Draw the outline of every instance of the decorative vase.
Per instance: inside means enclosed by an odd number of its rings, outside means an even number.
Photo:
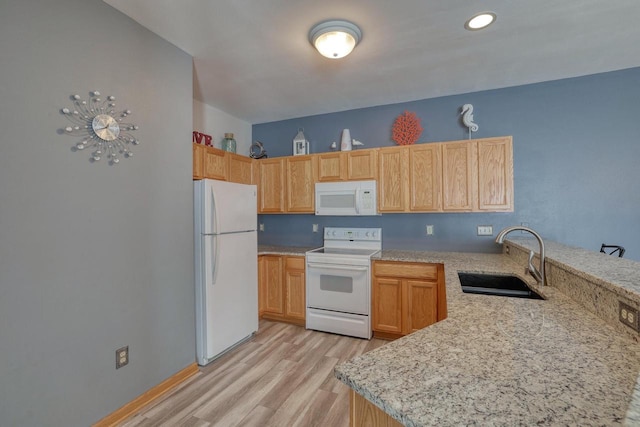
[[[221,146],[222,150],[227,151],[232,153],[236,153],[236,141],[234,138],[234,134],[232,133],[225,133],[225,137],[224,138],[221,142]]]
[[[348,129],[343,129],[342,133],[341,142],[341,151],[351,151],[352,149],[352,141],[350,135],[350,130]]]

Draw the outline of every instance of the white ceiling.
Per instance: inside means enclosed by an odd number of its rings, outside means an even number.
[[[640,66],[640,0],[322,0],[103,0],[194,57],[194,98],[253,124],[298,117],[539,82]],[[318,22],[334,18],[350,20],[361,28],[364,37],[352,54],[341,60],[325,59],[308,42],[308,31]],[[469,32],[462,27],[468,18],[481,11],[494,11],[498,20],[484,31]]]

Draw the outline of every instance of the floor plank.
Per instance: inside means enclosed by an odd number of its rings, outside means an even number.
[[[378,347],[386,342],[378,339],[366,340],[307,330],[302,327],[262,319],[257,335],[207,366],[200,368],[200,372],[182,385],[122,423],[121,427],[177,426],[214,427],[249,426],[349,426],[348,387],[333,377],[333,370],[336,364]]]

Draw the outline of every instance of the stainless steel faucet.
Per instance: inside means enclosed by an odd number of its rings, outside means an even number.
[[[496,243],[502,244],[506,235],[511,232],[517,230],[525,231],[531,233],[537,240],[539,244],[540,264],[538,269],[533,264],[534,250],[530,251],[528,263],[528,271],[537,281],[542,286],[546,286],[545,273],[545,252],[544,243],[540,235],[530,228],[522,226],[512,226],[504,229],[499,232],[496,238]]]

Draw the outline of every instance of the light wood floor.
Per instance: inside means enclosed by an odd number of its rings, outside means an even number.
[[[333,427],[348,426],[349,420],[348,387],[333,376],[333,369],[336,364],[383,345],[385,341],[374,339],[370,341],[307,330],[302,327],[263,320],[255,337],[221,358],[202,368],[199,373],[173,391],[123,423],[122,427],[173,426],[218,426],[222,427],[241,426],[329,426]]]

